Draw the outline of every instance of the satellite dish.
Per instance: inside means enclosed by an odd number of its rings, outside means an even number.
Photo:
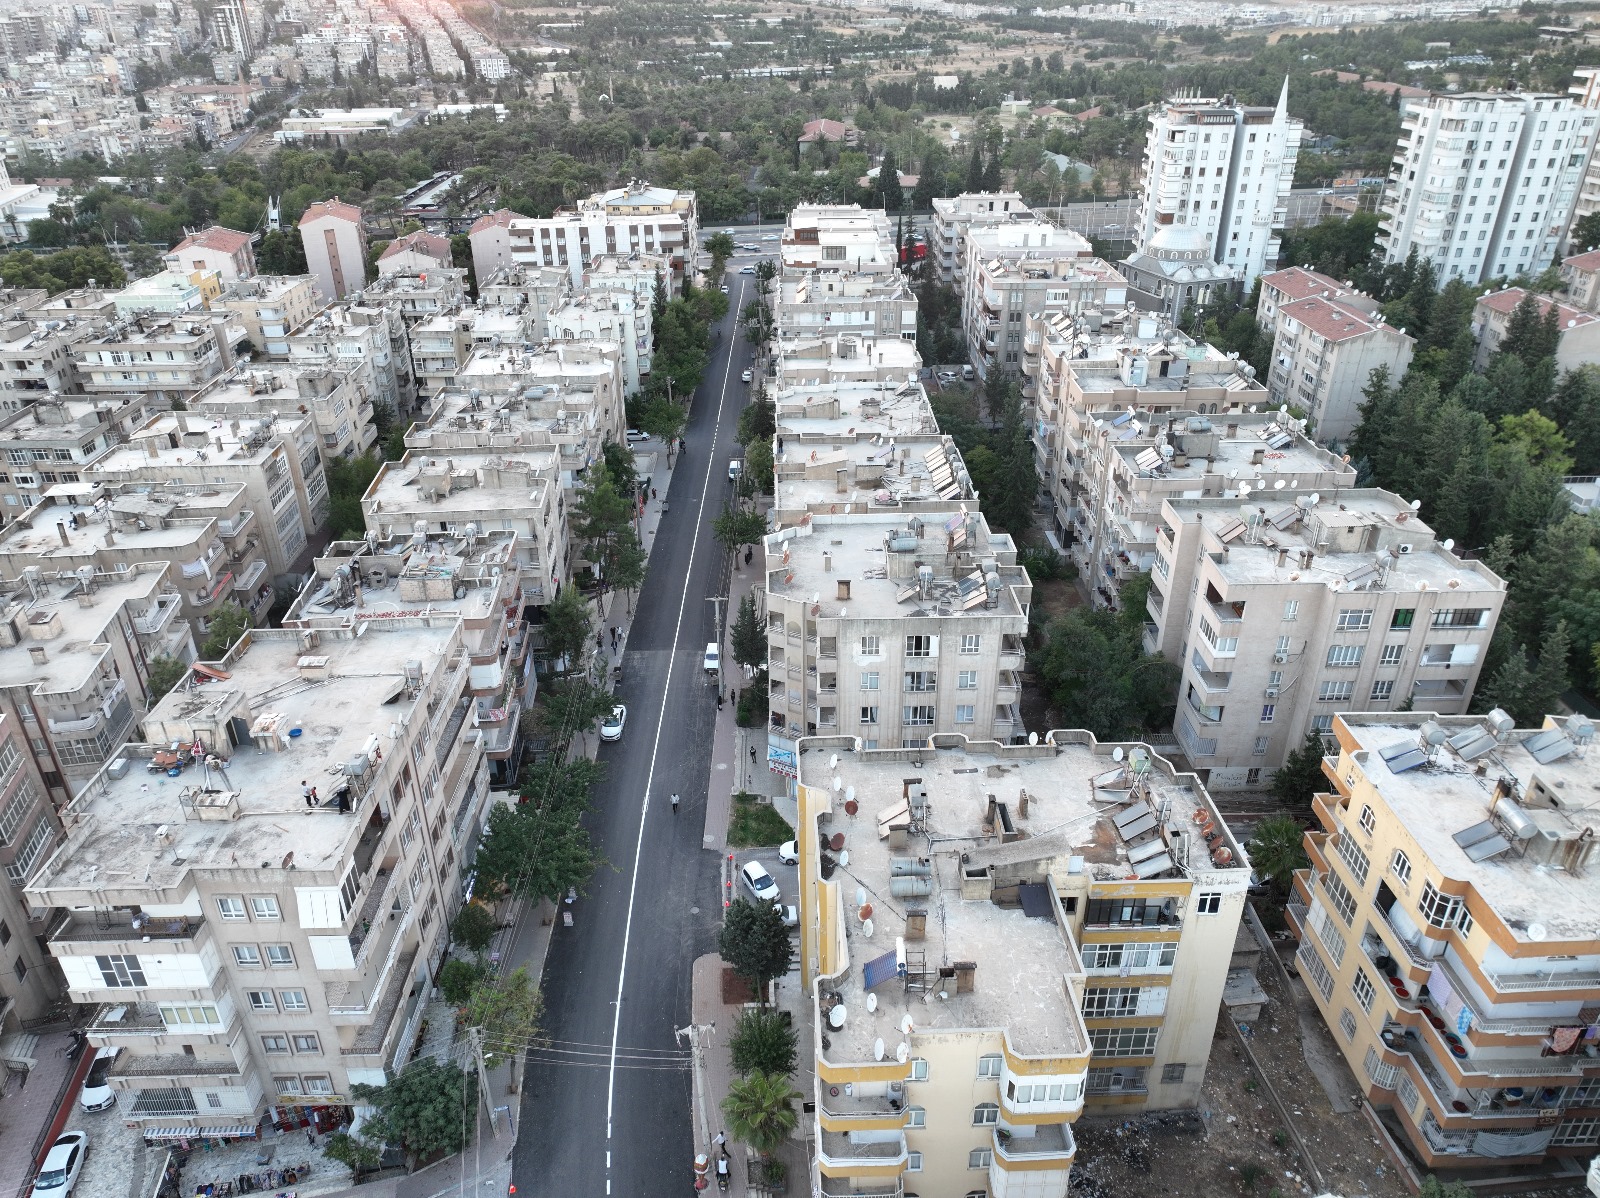
[[[869,903],[863,903],[858,908],[857,914],[859,919],[864,923],[869,921],[873,912],[873,906]]]
[[[829,1012],[828,1021],[831,1027],[836,1030],[840,1029],[844,1026],[846,1019],[846,1011],[844,1005],[837,1005]]]
[[[862,925],[862,935],[866,938],[870,939],[874,931],[874,925],[872,919],[866,919]]]
[[[1115,747],[1112,755],[1114,760],[1120,763],[1124,758],[1124,750],[1120,747]]]
[[[1288,406],[1285,404],[1281,404],[1279,409],[1279,413],[1285,415],[1288,413]]]
[[[1030,746],[1034,746],[1038,744],[1038,735],[1036,731],[1028,733],[1028,743]]]
[[[835,776],[832,780],[832,789],[837,793],[842,791],[843,786],[842,781],[839,777]]]
[[[1455,542],[1453,538],[1447,538],[1443,543],[1443,547],[1447,552],[1453,550]]]
[[[1527,929],[1527,934],[1530,940],[1537,941],[1542,941],[1546,939],[1547,931],[1543,924],[1535,922],[1530,924]]]
[[[902,1034],[909,1035],[914,1029],[914,1024],[909,1012],[903,1015],[899,1025]]]
[[[1320,493],[1313,492],[1310,498],[1310,504],[1313,506],[1317,506],[1320,502]]]
[[[855,791],[853,786],[846,786],[845,796],[847,803],[853,802],[855,799]]]
[[[885,1044],[882,1038],[877,1038],[874,1043],[873,1050],[874,1061],[881,1061],[884,1059],[886,1052]]]
[[[1241,482],[1239,489],[1240,495],[1242,497],[1247,497],[1251,492],[1252,488],[1250,482]]]
[[[866,999],[866,1005],[869,1013],[875,1012],[878,1004],[877,994],[873,993],[868,993]]]
[[[849,855],[848,851],[841,851],[838,855],[838,864],[841,866],[848,866],[849,862]]]
[[[896,1049],[896,1057],[897,1061],[903,1064],[907,1062],[909,1058],[909,1047],[907,1043],[901,1042]]]
[[[856,815],[860,807],[854,799],[848,799],[845,804],[845,811],[847,815],[852,816]]]
[[[1286,481],[1279,478],[1274,484],[1274,490],[1282,490],[1287,486]]]
[[[839,758],[837,753],[830,755],[829,765],[829,769],[833,770],[837,769]]]
[[[1420,510],[1420,499],[1413,499],[1409,505],[1411,510],[1414,512]]]
[[[859,908],[866,905],[868,897],[865,888],[858,886],[856,893],[856,906]]]

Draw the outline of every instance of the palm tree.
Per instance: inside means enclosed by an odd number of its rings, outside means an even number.
[[[1299,822],[1290,817],[1281,815],[1267,818],[1256,824],[1253,836],[1246,845],[1254,871],[1265,878],[1270,879],[1278,893],[1288,893],[1293,872],[1308,865],[1308,859],[1302,843],[1303,830]]]
[[[735,1080],[722,1104],[722,1110],[735,1137],[747,1143],[764,1157],[773,1153],[796,1127],[798,1118],[794,1103],[804,1097],[782,1074],[754,1072]]]

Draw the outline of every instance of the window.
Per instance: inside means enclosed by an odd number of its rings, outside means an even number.
[[[294,1051],[303,1054],[320,1054],[320,1044],[318,1036],[314,1034],[296,1034],[291,1037]]]
[[[867,657],[876,657],[882,655],[880,638],[876,635],[862,635],[860,642],[860,655]]]
[[[906,1119],[905,1126],[909,1128],[923,1128],[926,1124],[926,1109],[919,1106],[908,1106],[906,1110]]]
[[[1419,913],[1429,925],[1443,929],[1457,927],[1463,911],[1463,900],[1458,896],[1447,895],[1439,892],[1431,881],[1425,883],[1418,904]]]
[[[969,1170],[987,1169],[991,1166],[993,1154],[992,1149],[980,1148],[969,1151]]]
[[[1309,944],[1303,943],[1296,957],[1296,962],[1304,977],[1308,978],[1326,1001],[1332,993],[1333,979],[1321,957]]]
[[[1410,629],[1413,625],[1416,609],[1397,609],[1393,612],[1390,624],[1390,629]]]
[[[19,957],[14,961],[13,970],[16,977],[19,982],[24,981],[28,973],[28,967],[25,961]]]
[[[875,671],[866,671],[861,674],[860,681],[860,689],[871,691],[875,691],[879,689],[879,672]]]
[[[1431,619],[1431,626],[1437,628],[1477,628],[1485,626],[1488,613],[1488,609],[1440,609],[1433,612]]]
[[[1402,850],[1396,850],[1391,861],[1390,869],[1399,883],[1404,887],[1408,888],[1411,877],[1411,865],[1407,854]]]
[[[878,723],[878,714],[879,710],[877,706],[862,706],[860,709],[860,723],[874,725]]]
[[[1003,1067],[1003,1054],[987,1054],[979,1058],[977,1074],[978,1078],[1001,1078]]]
[[[1326,663],[1329,668],[1354,668],[1360,665],[1365,647],[1360,644],[1347,645],[1341,644],[1334,644],[1329,647]]]
[[[282,1010],[287,1011],[304,1012],[310,1010],[303,990],[281,990],[279,994],[279,1003]]]
[[[931,705],[904,705],[902,711],[902,723],[907,726],[933,726],[935,715],[935,708]]]
[[[1370,836],[1373,832],[1375,827],[1375,814],[1371,806],[1364,804],[1359,815],[1358,822],[1361,829]]]
[[[1134,973],[1155,969],[1171,968],[1175,961],[1178,941],[1160,942],[1089,942],[1082,946],[1082,959],[1086,970],[1128,971]]]
[[[262,959],[259,949],[253,945],[235,945],[232,950],[237,966],[248,968],[261,967]]]
[[[1184,1080],[1186,1069],[1186,1063],[1171,1063],[1163,1066],[1161,1080],[1163,1084],[1181,1084]]]
[[[1086,1089],[1089,1094],[1138,1093],[1144,1091],[1148,1069],[1143,1066],[1121,1066],[1106,1068],[1092,1068],[1088,1070]]]
[[[222,919],[229,921],[240,921],[246,918],[245,906],[243,900],[237,897],[222,896],[217,898],[217,905]]]
[[[928,1061],[923,1058],[914,1058],[911,1062],[912,1068],[909,1080],[916,1081],[926,1081],[928,1077]]]
[[[1354,682],[1348,681],[1324,681],[1319,684],[1318,702],[1347,702],[1352,698]]]
[[[1386,644],[1382,646],[1379,665],[1384,666],[1397,666],[1402,663],[1404,652],[1404,644],[1399,642],[1394,644]]]
[[[904,655],[909,658],[923,658],[932,656],[933,637],[927,635],[909,635],[904,638]]]
[[[964,705],[957,705],[955,709],[955,722],[959,724],[970,724],[975,722],[975,705],[968,704]]]
[[[183,1028],[193,1026],[221,1025],[217,1007],[207,1004],[162,1003],[158,1008],[166,1026],[170,1028]]]
[[[974,670],[958,671],[957,690],[967,690],[978,689],[978,672]]]
[[[288,1038],[282,1035],[270,1034],[261,1036],[263,1050],[269,1054],[287,1054],[289,1050]]]
[[[1374,682],[1371,689],[1370,700],[1376,702],[1384,702],[1391,699],[1394,685],[1393,679],[1382,679]]]
[[[307,1094],[313,1095],[330,1095],[335,1092],[330,1078],[325,1075],[308,1075],[303,1078]]]
[[[923,1153],[913,1151],[908,1153],[907,1172],[918,1172],[922,1171],[923,1165]]]
[[[963,655],[970,655],[979,654],[981,647],[981,634],[962,634],[960,640],[959,653]]]
[[[0,945],[4,945],[9,944],[13,934],[6,921],[0,920]]]
[[[1590,1117],[1567,1120],[1559,1125],[1551,1140],[1551,1145],[1576,1146],[1587,1146],[1600,1144],[1600,1117]]]
[[[1164,1013],[1168,989],[1163,986],[1117,986],[1086,989],[1083,997],[1082,1014],[1087,1018],[1157,1015]]]
[[[1101,1028],[1090,1030],[1091,1050],[1096,1054],[1111,1056],[1142,1056],[1154,1053],[1160,1030],[1158,1026]]]
[[[999,1111],[998,1103],[982,1103],[974,1108],[972,1116],[972,1126],[992,1126],[997,1124]]]
[[[1261,756],[1266,755],[1269,750],[1271,741],[1270,736],[1259,736],[1255,738],[1252,749],[1252,755],[1257,756]]]
[[[1346,926],[1351,926],[1356,905],[1353,897],[1343,882],[1336,874],[1329,872],[1322,876],[1323,888],[1335,912],[1339,914]]]
[[[1207,915],[1220,913],[1221,892],[1200,892],[1196,897],[1195,909],[1197,914]]]
[[[1353,1040],[1357,1029],[1357,1020],[1350,1009],[1344,1008],[1340,1014],[1339,1025],[1341,1030],[1347,1040]]]
[[[1373,614],[1372,609],[1345,609],[1338,612],[1336,627],[1336,631],[1358,631],[1370,628]]]
[[[1292,621],[1297,618],[1300,601],[1296,600],[1288,600],[1284,602],[1283,621]]]
[[[935,691],[937,686],[937,677],[934,671],[908,671],[904,673],[903,686],[905,691],[913,693],[930,693]]]
[[[1370,1013],[1375,997],[1375,991],[1374,986],[1364,968],[1358,967],[1352,982],[1352,992],[1364,1011]]]
[[[1366,853],[1349,836],[1341,835],[1336,842],[1335,848],[1340,858],[1349,869],[1358,887],[1364,886],[1369,872],[1369,860]]]
[[[1259,723],[1270,723],[1274,721],[1276,704],[1274,703],[1267,703],[1262,706]]]
[[[281,919],[281,914],[276,896],[251,896],[250,901],[251,913],[256,920],[276,920]]]
[[[267,964],[274,967],[293,967],[294,961],[292,946],[287,944],[271,944],[266,946],[266,956]]]
[[[271,991],[262,991],[252,990],[246,992],[248,1002],[251,1008],[256,1011],[277,1011],[275,998]]]
[[[96,956],[96,963],[102,975],[104,985],[110,988],[143,988],[146,984],[146,978],[137,956],[131,955]]]

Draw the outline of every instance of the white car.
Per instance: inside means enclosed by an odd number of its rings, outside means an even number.
[[[79,1100],[80,1106],[85,1112],[97,1112],[107,1109],[115,1104],[115,1093],[109,1084],[107,1076],[121,1049],[116,1047],[102,1047],[98,1051],[80,1092]]]
[[[751,382],[753,378],[753,373],[751,369],[744,369],[741,373],[741,381],[747,384]]]
[[[621,704],[614,706],[609,716],[601,721],[599,734],[602,741],[619,741],[622,736],[627,716],[627,707]]]
[[[627,429],[625,435],[628,444],[632,444],[649,439],[649,435],[637,429]]]
[[[754,275],[756,272],[754,265],[746,265],[737,272],[741,275]]]
[[[720,671],[720,650],[717,642],[710,642],[706,645],[703,657],[703,668],[706,673],[714,675]]]
[[[797,864],[798,860],[797,842],[793,839],[782,844],[778,850],[779,861],[784,864]]]
[[[720,291],[725,294],[729,293],[729,287],[727,283],[723,283],[718,286]]]
[[[752,861],[746,863],[740,871],[742,881],[745,887],[757,901],[776,904],[781,894],[779,887],[759,862]]]
[[[948,384],[956,382],[960,376],[956,371],[947,370],[938,372],[937,379],[942,384]]]
[[[766,242],[776,242],[779,240],[779,236],[775,234],[769,234],[762,236],[761,241]]]
[[[787,905],[780,903],[774,903],[774,907],[779,913],[785,927],[792,928],[798,926],[798,911],[796,905]]]
[[[739,243],[736,248],[741,251],[750,252],[760,252],[760,247],[758,243]]]
[[[32,1192],[33,1198],[69,1198],[79,1177],[88,1149],[88,1136],[82,1132],[67,1132],[59,1137],[51,1147],[35,1180]]]

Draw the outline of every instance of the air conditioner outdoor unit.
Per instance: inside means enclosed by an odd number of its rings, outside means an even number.
[[[1279,696],[1279,689],[1276,687],[1270,687],[1265,689],[1265,698],[1274,699]]]
[[[1398,552],[1401,554],[1410,554],[1413,550],[1413,545],[1410,543],[1403,543],[1398,546]]]
[[[1276,653],[1273,659],[1276,664],[1284,664],[1287,660],[1287,655],[1282,653]]]

